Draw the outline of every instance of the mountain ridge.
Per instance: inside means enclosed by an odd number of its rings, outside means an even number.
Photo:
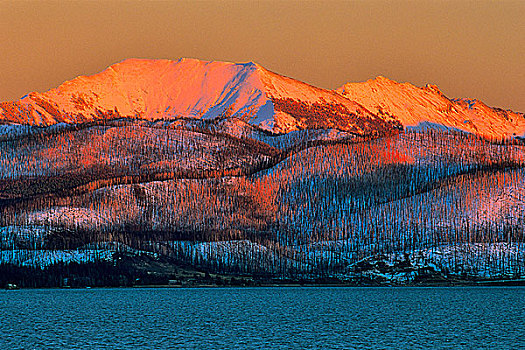
[[[448,98],[437,86],[429,84],[421,88],[408,83],[399,83],[382,76],[360,83],[348,83],[335,90],[323,89],[270,71],[255,62],[237,63],[181,58],[175,61],[131,58],[112,65],[99,73],[88,76],[81,75],[43,93],[31,92],[19,100],[0,103],[0,122],[45,126],[61,123],[73,124],[107,119],[128,118],[151,120],[172,120],[181,118],[220,119],[234,117],[271,132],[282,133],[304,129],[337,129],[359,135],[381,135],[395,133],[400,129],[417,129],[438,128],[471,133],[491,139],[501,139],[525,136],[525,116],[521,113],[490,107],[478,100]]]
[[[387,113],[395,117],[405,128],[418,129],[439,126],[454,130],[476,134],[488,138],[509,138],[525,136],[525,116],[521,113],[488,106],[481,101],[474,99],[457,98],[457,99],[448,98],[436,85],[428,84],[421,88],[409,83],[399,83],[382,76],[364,82],[343,84],[337,91],[349,99],[357,101],[374,113]]]
[[[254,62],[236,63],[209,61],[202,61],[195,59],[163,60],[129,59],[116,64],[97,74],[90,76],[80,76],[44,93],[31,93],[20,100],[0,104],[2,120],[24,124],[49,125],[61,122],[76,123],[101,119],[110,119],[125,117],[153,120],[163,119],[192,118],[212,119],[228,117],[237,117],[269,131],[280,133],[309,128],[337,128],[359,134],[363,134],[392,131],[392,126],[382,118],[372,113],[357,103],[329,90],[322,89],[269,71]],[[311,118],[319,113],[317,106],[327,118]]]

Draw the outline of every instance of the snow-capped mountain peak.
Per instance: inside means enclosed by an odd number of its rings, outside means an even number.
[[[301,129],[333,128],[364,135],[378,135],[395,132],[398,128],[444,128],[472,133],[491,138],[507,138],[525,135],[525,118],[523,114],[490,107],[478,100],[450,99],[437,86],[429,84],[421,88],[408,83],[399,83],[382,76],[360,83],[348,83],[335,91],[319,88],[272,72],[253,62],[239,63],[208,61],[189,58],[182,58],[175,61],[164,59],[128,59],[113,65],[98,74],[78,77],[64,83],[58,87],[42,93],[32,92],[17,101],[0,103],[0,122],[46,126],[58,123],[75,123],[118,118],[137,118],[149,120],[188,118],[214,119],[236,118],[270,131],[280,133]]]
[[[221,62],[182,58],[176,61],[166,60],[128,59],[113,65],[100,73],[90,76],[80,76],[44,93],[30,93],[19,101],[5,102],[0,105],[3,110],[0,116],[5,121],[36,125],[48,125],[61,122],[76,123],[94,120],[125,117],[151,120],[185,118],[200,118],[209,119],[235,117],[274,132],[284,132],[307,128],[337,128],[359,134],[381,133],[392,131],[392,125],[355,102],[351,101],[332,91],[318,88],[269,71],[254,62],[240,63]]]

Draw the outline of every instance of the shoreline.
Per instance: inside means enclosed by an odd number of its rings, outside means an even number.
[[[201,289],[229,289],[234,288],[238,289],[269,288],[360,288],[364,289],[369,288],[446,288],[469,287],[525,287],[525,278],[518,280],[494,280],[472,281],[455,281],[447,283],[417,283],[401,284],[379,283],[375,284],[351,283],[261,283],[229,285],[207,284],[187,284],[183,285],[177,284],[155,284],[133,285],[107,286],[58,286],[26,287],[21,288],[17,286],[13,288],[1,288],[6,291],[21,290],[39,290],[52,289],[75,290],[98,289]]]
[[[525,277],[518,275],[513,276],[505,275],[486,278],[472,276],[461,276],[433,271],[432,272],[417,270],[414,276],[413,267],[392,269],[391,271],[381,270],[381,275],[371,275],[367,273],[354,273],[350,276],[307,276],[280,277],[268,274],[258,274],[215,272],[170,260],[157,260],[144,257],[135,258],[127,257],[114,264],[110,262],[101,262],[86,264],[52,265],[44,269],[0,264],[0,289],[31,289],[54,288],[74,289],[119,287],[138,288],[218,288],[241,287],[269,287],[273,288],[288,287],[302,287],[306,288],[321,287],[456,287],[467,286],[525,286]],[[391,278],[401,272],[411,272],[413,277],[400,280]]]

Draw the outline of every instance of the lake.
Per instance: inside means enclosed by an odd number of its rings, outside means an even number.
[[[391,349],[510,349],[525,348],[525,287],[385,288],[276,287],[272,288],[257,288],[131,289],[70,289],[0,291],[0,349]]]

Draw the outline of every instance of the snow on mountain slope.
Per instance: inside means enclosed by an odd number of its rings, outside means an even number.
[[[61,122],[74,123],[123,117],[138,118],[150,120],[186,118],[198,118],[211,119],[223,117],[236,117],[271,131],[282,132],[308,128],[336,128],[361,134],[368,134],[392,132],[394,125],[371,113],[357,103],[349,100],[332,91],[317,88],[301,82],[272,73],[254,63],[210,62],[184,58],[177,61],[163,60],[129,59],[111,66],[102,72],[91,76],[80,76],[44,93],[30,93],[18,101],[0,103],[0,121],[36,125],[49,125]]]
[[[397,118],[406,128],[422,128],[443,126],[449,129],[459,130],[483,136],[489,138],[507,138],[525,135],[525,118],[523,114],[497,108],[492,108],[477,100],[457,99],[449,99],[434,85],[427,85],[421,89],[409,83],[398,83],[384,77],[380,76],[375,79],[360,83],[348,83],[337,90],[342,95],[352,100],[357,101],[371,111],[380,115],[387,114]]]
[[[274,107],[274,119],[262,122],[268,129],[277,127],[278,130],[289,132],[293,130],[309,128],[313,129],[320,128],[334,128],[354,132],[358,134],[377,133],[388,133],[395,129],[402,128],[398,122],[372,113],[357,102],[351,101],[333,91],[318,88],[272,72],[258,66],[260,79],[265,88],[267,95],[271,100]]]
[[[31,93],[20,100],[18,110],[29,110],[28,116],[20,115],[18,122],[34,124],[53,124],[57,122],[73,123],[105,118],[124,117],[136,117],[151,120],[179,117],[198,117],[211,118],[216,117],[234,102],[238,105],[236,112],[245,112],[252,106],[260,107],[265,103],[260,84],[253,74],[254,64],[233,64],[218,62],[207,62],[190,59],[181,59],[175,62],[167,60],[149,60],[129,59],[111,66],[102,72],[91,76],[80,76],[44,93]],[[2,106],[4,110],[4,119],[6,107]]]

